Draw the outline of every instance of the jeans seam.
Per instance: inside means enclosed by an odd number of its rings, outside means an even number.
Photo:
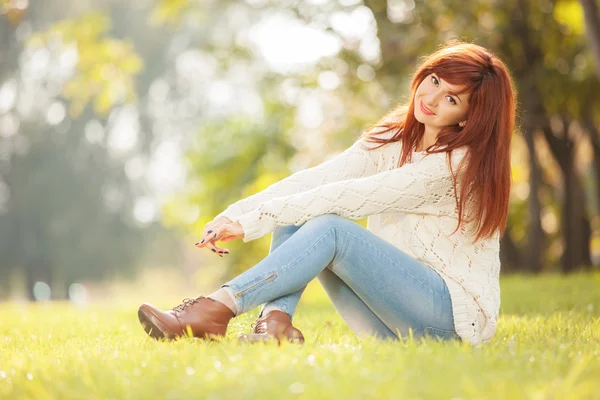
[[[287,271],[288,268],[295,263],[316,246],[325,236],[328,233],[336,227],[331,226],[319,237],[313,245],[308,248],[303,252],[296,258],[287,264],[281,267],[281,271],[272,271],[277,275],[275,278],[282,272]],[[246,289],[239,290],[234,293],[234,298],[239,299],[242,304],[241,310],[245,307],[245,303],[244,296],[236,296],[237,293],[240,293]],[[265,279],[258,283],[268,280]]]
[[[409,275],[416,281],[420,283],[423,287],[430,291],[431,293],[441,297],[441,298],[447,300],[451,298],[437,292],[427,285],[422,281],[415,276],[409,271],[405,269],[404,271]],[[358,239],[362,241],[373,249],[380,253],[384,257],[385,257],[390,261],[396,266],[401,266],[399,264],[378,249],[378,248],[362,238],[353,234],[348,231],[343,232],[350,235],[351,235]],[[420,263],[430,268],[433,268],[425,264]],[[440,275],[440,279],[444,280]],[[420,261],[414,260],[418,262]],[[438,271],[433,271],[436,272]]]
[[[238,298],[239,297],[245,292],[261,284],[270,280],[276,279],[278,275],[277,274],[276,272],[273,272],[263,279],[239,291],[235,293],[234,292],[234,297]]]

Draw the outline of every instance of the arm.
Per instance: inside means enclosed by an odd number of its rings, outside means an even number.
[[[262,191],[232,204],[225,210],[216,216],[215,220],[222,215],[236,222],[240,216],[254,210],[260,205],[272,199],[310,190],[316,187],[328,184],[332,182],[341,181],[369,176],[377,173],[378,150],[364,150],[362,146],[370,149],[378,144],[366,142],[360,137],[353,145],[337,156],[317,166],[297,172],[280,181],[273,184]],[[392,137],[392,132],[387,132],[379,137]]]
[[[335,182],[320,186],[307,191],[269,200],[262,204],[256,209],[239,217],[238,221],[243,227],[245,234],[243,241],[247,242],[261,237],[271,232],[279,225],[300,225],[313,218],[322,214],[333,213],[352,219],[360,219],[370,215],[386,213],[413,213],[456,216],[456,205],[452,179],[445,152],[426,156],[421,161],[366,177]],[[453,156],[453,170],[457,171],[455,161],[460,161],[462,152],[455,150]]]

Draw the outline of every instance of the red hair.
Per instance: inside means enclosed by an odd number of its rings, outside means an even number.
[[[424,125],[414,118],[414,99],[417,88],[426,77],[433,73],[453,85],[463,86],[463,92],[470,92],[470,97],[465,126],[453,125],[441,129],[434,144],[426,149],[427,154],[447,152],[449,162],[454,149],[466,147],[467,151],[465,158],[467,165],[464,169],[459,201],[457,195],[458,220],[457,231],[462,223],[465,211],[462,199],[472,199],[475,210],[474,217],[477,221],[477,234],[475,240],[492,237],[497,228],[502,236],[506,228],[511,181],[510,148],[512,133],[515,127],[516,93],[513,81],[507,68],[501,60],[483,47],[471,43],[455,42],[446,45],[426,58],[414,73],[411,83],[410,100],[408,105],[400,105],[389,112],[377,123],[364,132],[362,136],[367,142],[382,143],[377,148],[392,142],[401,141],[403,145],[398,167],[403,166],[424,135]],[[388,140],[374,136],[394,129],[398,131]],[[454,190],[456,196],[456,178],[453,172]],[[373,128],[384,128],[373,133]]]

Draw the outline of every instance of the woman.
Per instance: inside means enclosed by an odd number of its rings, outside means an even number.
[[[446,339],[454,338],[473,344],[488,342],[495,332],[500,302],[499,279],[499,240],[505,229],[510,187],[510,146],[515,117],[516,99],[511,77],[502,61],[484,48],[467,42],[447,45],[426,58],[413,75],[409,105],[391,111],[342,154],[316,167],[298,172],[259,193],[234,203],[207,225],[198,247],[210,249],[221,256],[229,252],[217,246],[217,242],[243,238],[244,243],[273,232],[270,254],[256,265],[223,285],[212,295],[188,299],[166,313],[145,302],[137,313],[147,333],[156,338],[177,338],[189,329],[193,336],[204,338],[224,335],[230,319],[264,303],[253,332],[240,338],[247,341],[271,339],[304,342],[303,334],[290,323],[298,301],[307,284],[317,276],[339,313],[356,334],[390,338],[430,336]],[[352,221],[369,216],[367,229]]]

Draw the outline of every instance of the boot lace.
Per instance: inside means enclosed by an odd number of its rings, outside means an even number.
[[[200,296],[197,298],[185,298],[182,302],[182,303],[178,305],[173,308],[173,311],[180,312],[182,312],[186,307],[190,306],[195,303],[199,303],[197,302],[204,296]]]
[[[267,324],[265,321],[261,320],[257,320],[257,321],[251,324],[251,328],[253,328],[253,333],[258,334],[262,334],[267,332]]]

